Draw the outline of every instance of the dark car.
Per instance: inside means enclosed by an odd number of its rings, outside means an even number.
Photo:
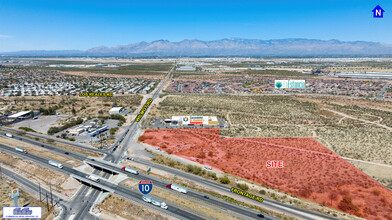
[[[264,215],[262,214],[257,214],[257,217],[264,218]]]
[[[69,153],[67,152],[64,153],[67,155],[69,155]]]
[[[204,199],[209,199],[209,196],[206,195],[202,197],[206,198]]]
[[[91,159],[91,161],[95,161],[95,159]]]

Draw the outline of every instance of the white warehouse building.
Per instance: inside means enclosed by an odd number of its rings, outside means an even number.
[[[125,109],[122,107],[113,107],[113,108],[109,110],[109,114],[119,114]]]

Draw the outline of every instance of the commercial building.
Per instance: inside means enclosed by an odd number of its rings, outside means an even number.
[[[194,71],[197,69],[195,67],[189,66],[182,66],[176,69],[178,71]]]
[[[31,114],[32,111],[23,111],[19,112],[10,116],[7,117],[10,119],[14,119],[26,117],[30,114]]]
[[[77,134],[77,135],[85,131],[85,128],[83,127],[80,127],[73,129],[67,131],[71,134]]]
[[[124,109],[121,107],[113,107],[113,108],[109,110],[109,114],[120,114]]]
[[[219,125],[219,123],[217,117],[213,116],[173,116],[171,120],[166,118],[165,123],[167,119],[167,121],[171,121],[171,124],[176,124],[192,126],[197,125]]]

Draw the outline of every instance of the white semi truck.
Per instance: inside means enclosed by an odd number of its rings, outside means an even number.
[[[27,154],[27,151],[25,149],[18,147],[16,147],[15,150],[23,153]]]
[[[8,137],[13,138],[14,137],[12,133],[6,133],[5,136]]]
[[[170,183],[172,184],[168,184],[166,187],[173,190],[186,194],[188,191],[186,188],[175,184]]]
[[[58,162],[53,160],[49,160],[48,163],[53,166],[55,166],[61,169],[63,168],[63,165],[62,164]]]
[[[124,167],[120,169],[130,173],[137,175],[139,174],[138,170],[127,167]]]
[[[156,206],[158,206],[164,209],[168,209],[168,207],[165,202],[159,200],[155,198],[153,198],[149,196],[143,196],[143,200],[146,202],[151,203]]]

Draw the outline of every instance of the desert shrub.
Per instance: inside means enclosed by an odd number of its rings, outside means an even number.
[[[173,167],[175,166],[175,162],[173,161],[169,161],[168,164],[168,166]]]
[[[23,130],[27,132],[37,132],[35,130],[28,127],[20,127],[17,129]]]
[[[211,151],[209,151],[208,154],[209,157],[213,157],[213,152]]]
[[[373,189],[373,194],[377,196],[381,195],[380,194],[380,191],[376,189],[374,191]]]
[[[299,195],[304,198],[309,198],[312,193],[312,191],[308,188],[304,188],[300,190],[299,191]]]
[[[218,180],[217,179],[216,173],[208,171],[207,174],[207,176],[214,179],[214,180]]]
[[[109,132],[110,132],[111,135],[114,135],[118,129],[119,128],[110,128]]]
[[[83,119],[79,118],[76,119],[78,120],[74,120],[70,122],[64,124],[63,126],[59,127],[50,127],[47,132],[50,136],[51,135],[53,134],[69,128],[79,124],[83,123]]]
[[[229,184],[230,183],[230,179],[226,176],[221,178],[220,177],[220,182],[223,184]]]
[[[266,193],[266,191],[265,190],[261,190],[258,192],[262,195],[265,195]]]
[[[206,157],[206,156],[204,152],[202,152],[198,154],[197,157],[201,159],[207,158]]]
[[[47,143],[50,143],[51,144],[55,142],[53,139],[47,139]]]
[[[248,184],[243,183],[245,184],[241,184],[237,183],[237,188],[238,186],[241,190],[245,190],[245,191],[249,189],[250,188],[246,185]]]
[[[343,196],[343,197],[339,204],[338,205],[339,209],[341,209],[343,211],[354,213],[358,212],[359,210],[359,208],[352,203],[352,198],[349,196]]]

